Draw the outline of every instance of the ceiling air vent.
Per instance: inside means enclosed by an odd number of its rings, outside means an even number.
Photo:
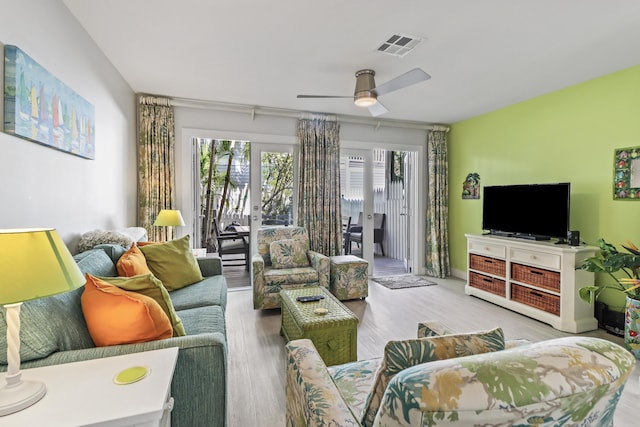
[[[403,34],[394,34],[378,47],[377,51],[398,57],[403,57],[417,46],[424,40],[419,37]]]

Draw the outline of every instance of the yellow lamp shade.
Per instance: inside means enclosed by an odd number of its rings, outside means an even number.
[[[40,298],[72,290],[84,285],[85,278],[66,246],[54,229],[6,229],[0,231],[0,304],[12,304]]]
[[[153,225],[156,226],[185,226],[185,223],[183,219],[179,210],[168,210],[162,209],[158,215]]]

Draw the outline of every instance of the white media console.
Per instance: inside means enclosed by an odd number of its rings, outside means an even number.
[[[578,333],[596,329],[597,325],[593,307],[580,299],[577,289],[594,283],[594,273],[575,269],[582,259],[595,255],[597,247],[585,246],[571,247],[565,244],[558,245],[551,241],[534,241],[489,235],[467,235],[467,283],[465,287],[466,294],[475,296],[546,323],[559,330],[574,333]]]

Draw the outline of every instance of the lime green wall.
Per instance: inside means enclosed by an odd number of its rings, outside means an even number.
[[[449,170],[450,202],[449,219],[451,263],[454,270],[466,271],[466,242],[464,233],[481,233],[482,200],[461,200],[462,184],[467,174],[474,171],[480,174],[481,186],[526,183],[570,182],[572,187],[570,224],[572,230],[580,230],[582,239],[592,245],[601,236],[615,245],[630,239],[640,246],[640,201],[613,201],[613,149],[640,145],[640,65],[545,95],[487,114],[453,124],[449,136]],[[610,305],[624,304],[617,295],[604,297]]]

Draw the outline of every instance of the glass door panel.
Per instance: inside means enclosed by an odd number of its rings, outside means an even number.
[[[251,190],[250,217],[252,230],[263,226],[282,226],[295,225],[296,213],[296,205],[295,198],[297,170],[294,159],[296,154],[293,146],[289,145],[271,144],[251,142]],[[251,233],[251,253],[255,253],[256,243],[256,233]]]
[[[344,252],[363,258],[369,262],[369,273],[372,274],[374,265],[373,224],[373,159],[371,150],[341,149],[340,163],[341,171],[341,201],[343,221],[348,223],[350,217],[351,231],[344,233]]]
[[[250,160],[249,155],[249,143],[246,141],[194,138],[194,170],[195,216],[199,219],[195,223],[195,229],[193,233],[195,248],[206,248],[208,253],[217,252],[217,244],[214,231],[216,226],[221,231],[239,226],[247,226],[249,222],[249,210],[248,201],[250,196],[249,177]]]

